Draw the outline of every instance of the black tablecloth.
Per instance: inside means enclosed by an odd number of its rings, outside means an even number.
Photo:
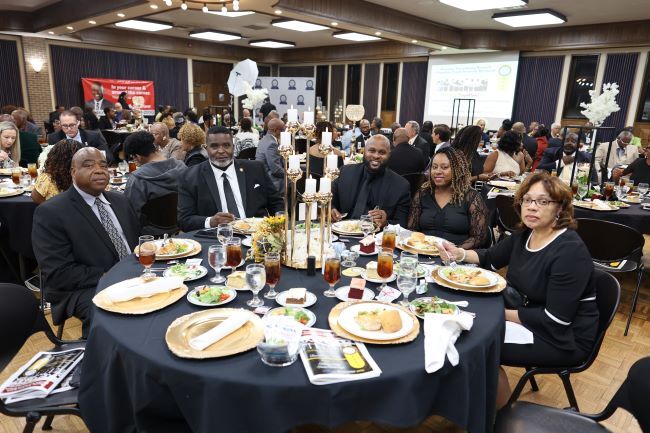
[[[96,309],[85,355],[79,399],[83,417],[90,430],[95,433],[114,433],[139,431],[162,432],[228,432],[282,433],[297,425],[318,424],[331,427],[354,420],[368,420],[403,427],[416,425],[429,415],[439,414],[474,432],[491,431],[494,414],[500,350],[504,329],[504,311],[500,295],[477,295],[431,286],[428,295],[434,293],[451,300],[468,299],[470,310],[477,314],[472,330],[462,334],[456,345],[460,355],[460,364],[454,368],[447,362],[441,370],[429,375],[424,370],[423,328],[415,341],[403,345],[380,346],[368,345],[371,354],[383,372],[379,378],[316,387],[309,382],[300,360],[285,369],[265,366],[255,350],[225,358],[206,360],[188,360],[175,357],[168,349],[164,337],[167,328],[176,317],[202,310],[183,299],[163,310],[142,316],[123,316]],[[338,300],[321,296],[326,285],[321,276],[308,277],[304,271],[296,271],[283,267],[279,290],[300,286],[305,287],[318,295],[318,302],[310,308],[317,316],[316,327],[328,328],[327,315]],[[130,255],[110,270],[100,282],[98,289],[139,274],[143,268]],[[226,307],[245,307],[245,302],[251,298],[250,292],[238,292],[238,297]],[[202,256],[206,265],[208,241],[197,239],[203,243]],[[208,276],[189,285],[203,284],[214,274],[210,271]],[[274,301],[265,300],[266,305],[275,305]],[[344,276],[341,285],[350,281]]]
[[[2,244],[7,246],[11,250],[25,257],[34,258],[31,240],[31,235],[33,214],[37,205],[32,200],[30,196],[22,195],[16,197],[0,198],[0,237]]]

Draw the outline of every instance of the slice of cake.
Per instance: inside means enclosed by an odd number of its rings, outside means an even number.
[[[352,277],[348,294],[348,299],[356,299],[360,300],[363,298],[366,282],[363,278],[353,278]]]
[[[375,239],[373,235],[369,235],[361,240],[359,243],[360,247],[360,252],[366,253],[367,254],[371,254],[375,252]]]
[[[371,261],[367,263],[366,268],[366,276],[370,279],[378,280],[380,279],[379,275],[377,271],[377,262],[375,261]]]
[[[292,288],[288,290],[286,301],[287,304],[302,304],[306,303],[306,288]]]

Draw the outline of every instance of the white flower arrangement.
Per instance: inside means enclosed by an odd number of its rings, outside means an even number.
[[[580,106],[586,109],[580,112],[586,117],[596,126],[600,126],[609,115],[620,110],[620,108],[615,99],[616,96],[619,92],[617,83],[603,83],[603,92],[597,95],[596,90],[590,90],[591,101],[589,104],[585,103],[581,103]]]
[[[268,95],[268,91],[266,88],[260,89],[253,89],[249,82],[243,81],[243,85],[247,98],[242,101],[243,107],[251,110],[255,108],[260,104],[266,99]]]

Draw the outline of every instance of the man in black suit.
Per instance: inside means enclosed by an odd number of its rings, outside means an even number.
[[[591,154],[577,150],[578,142],[578,135],[574,133],[568,133],[563,147],[555,148],[549,148],[545,150],[540,163],[536,168],[551,171],[556,170],[559,177],[566,181],[570,180],[571,174],[573,164],[589,163],[591,160]],[[595,175],[592,180],[598,181]],[[594,170],[594,175],[596,174]]]
[[[420,173],[425,170],[428,160],[428,156],[425,158],[421,151],[408,143],[408,137],[405,128],[397,128],[393,135],[393,142],[394,146],[391,152],[387,167],[402,176],[407,174]]]
[[[537,143],[536,139],[530,136],[526,132],[526,128],[523,122],[517,122],[512,125],[512,130],[517,132],[521,135],[522,139],[522,144],[524,148],[531,157],[534,158],[536,154],[537,150]]]
[[[365,144],[370,138],[372,136],[370,126],[370,122],[366,119],[362,119],[359,123],[359,129],[361,134],[356,137],[355,142],[355,146],[357,151],[365,147]]]
[[[123,194],[104,191],[109,181],[108,163],[100,151],[90,146],[79,150],[73,157],[71,171],[73,184],[69,189],[37,207],[33,219],[32,239],[34,251],[44,277],[45,296],[52,304],[53,323],[58,324],[73,315],[83,321],[83,337],[87,336],[88,329],[92,316],[92,301],[98,281],[112,266],[125,256],[129,255],[138,242],[139,230],[138,220],[128,200]]]
[[[421,151],[424,156],[426,156],[428,162],[429,157],[433,153],[428,142],[419,136],[420,128],[418,122],[414,121],[407,121],[404,128],[408,138],[408,143]]]
[[[185,231],[214,227],[221,223],[228,223],[236,218],[257,217],[272,215],[284,209],[283,199],[280,193],[275,187],[262,162],[249,160],[235,160],[232,133],[230,129],[220,126],[214,126],[208,130],[206,143],[209,159],[195,166],[188,168],[184,173],[179,184],[178,223],[180,228]]]
[[[343,219],[342,213],[347,213],[347,218],[356,219],[365,214],[370,215],[377,226],[383,227],[387,224],[399,224],[406,227],[410,203],[410,187],[409,182],[387,167],[391,153],[389,140],[383,135],[374,135],[366,143],[363,163],[347,165],[341,168],[340,177],[333,183],[332,218],[335,222]]]
[[[108,107],[103,110],[105,115],[100,118],[98,122],[98,129],[103,130],[110,130],[115,129],[115,121],[116,113],[114,108]]]
[[[73,139],[79,142],[84,146],[93,147],[105,152],[107,160],[110,164],[116,161],[109,148],[105,138],[99,131],[88,130],[79,128],[80,121],[75,114],[71,111],[66,110],[60,114],[61,130],[48,135],[48,144],[53,145],[64,138]]]

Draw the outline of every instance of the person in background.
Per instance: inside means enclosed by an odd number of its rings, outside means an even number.
[[[554,138],[561,139],[562,137],[561,133],[562,125],[556,122],[551,125],[550,136],[550,138]]]
[[[75,139],[84,146],[89,146],[94,147],[105,153],[110,164],[116,160],[109,149],[105,139],[101,133],[102,132],[79,128],[80,123],[76,115],[72,111],[65,110],[60,116],[62,130],[57,133],[48,134],[48,143],[52,145],[65,138]]]
[[[21,154],[19,131],[17,127],[12,121],[0,121],[0,163],[3,168],[11,168],[16,167],[20,164]]]
[[[72,185],[71,168],[72,160],[75,153],[82,148],[81,143],[75,140],[69,139],[63,139],[55,144],[49,152],[45,161],[43,170],[38,176],[31,194],[31,198],[35,203],[39,204],[67,190]]]
[[[393,134],[393,146],[388,164],[388,168],[401,176],[408,174],[421,173],[425,170],[429,157],[425,157],[420,150],[415,147],[410,145],[408,141],[408,137],[405,128],[398,128]]]
[[[166,124],[161,122],[157,122],[150,126],[150,131],[154,138],[154,143],[159,149],[162,155],[166,158],[172,158],[181,161],[185,159],[186,152],[182,150],[182,146],[179,140],[169,137],[169,130]]]
[[[336,135],[336,130],[333,124],[327,121],[320,121],[316,123],[315,139],[315,143],[309,147],[310,163],[310,173],[313,173],[314,177],[319,178],[325,175],[325,166],[326,160],[319,151],[319,146],[322,141],[322,133],[327,130],[332,133],[332,140],[333,142]],[[335,147],[334,146],[332,152],[337,155],[337,168],[340,168],[343,164],[343,158],[345,157],[345,153]]]
[[[521,297],[521,301],[508,299],[505,308],[505,320],[521,325],[533,334],[533,342],[529,344],[517,344],[505,343],[501,344],[501,365],[553,367],[579,364],[587,359],[592,350],[598,332],[599,316],[596,300],[595,284],[591,282],[594,266],[589,251],[580,237],[574,230],[576,226],[573,210],[571,189],[557,178],[551,176],[547,173],[541,172],[530,174],[515,193],[515,211],[519,214],[523,228],[487,250],[466,250],[444,241],[440,247],[446,251],[440,257],[448,257],[458,263],[478,264],[481,268],[495,270],[507,267],[506,279],[509,286]],[[511,394],[506,373],[501,368],[497,393],[497,408],[503,407]]]
[[[42,148],[38,142],[38,138],[39,136],[34,133],[21,129],[19,123],[21,123],[25,128],[27,124],[27,112],[19,108],[19,109],[13,111],[11,115],[2,115],[0,121],[8,121],[13,123],[18,129],[20,152],[20,156],[19,160],[13,160],[18,164],[25,166],[29,163],[36,163],[41,152]]]
[[[381,130],[383,125],[382,119],[378,117],[374,117],[371,122],[370,127],[370,131],[371,135],[381,134]]]
[[[174,125],[170,130],[170,137],[175,138],[177,138],[178,133],[183,125],[185,124],[186,120],[184,115],[180,112],[175,112],[172,116],[172,117],[174,121]]]
[[[538,127],[534,137],[537,143],[536,152],[533,156],[532,154],[533,160],[531,170],[534,172],[541,161],[544,153],[549,146],[549,139],[550,135],[548,129],[541,123]]]
[[[502,135],[506,132],[511,130],[513,125],[513,122],[509,119],[504,119],[501,125],[497,131],[497,138],[500,139]]]
[[[186,167],[183,162],[173,158],[167,159],[156,146],[154,135],[146,131],[137,131],[127,137],[124,142],[125,153],[140,167],[130,175],[124,193],[129,200],[140,222],[143,234],[150,234],[158,236],[162,234],[156,228],[149,225],[146,217],[142,215],[142,208],[148,201],[174,193],[178,193],[178,182]],[[169,209],[175,212],[177,209]]]
[[[523,122],[517,122],[512,125],[512,130],[520,134],[521,136],[521,142],[524,148],[529,156],[534,157],[537,153],[537,140],[531,136],[526,133],[526,128]],[[533,122],[536,124],[538,122]],[[537,132],[537,126],[536,129]]]
[[[169,115],[163,116],[161,120],[161,123],[165,124],[168,128],[169,133],[171,138],[171,130],[175,128],[176,125],[173,118],[171,114]]]
[[[258,113],[262,122],[266,122],[267,117],[271,111],[273,111],[277,110],[276,106],[271,103],[270,98],[267,97],[264,101],[263,105],[260,108]]]
[[[119,123],[122,119],[123,108],[121,104],[122,103],[116,102],[114,105],[114,111],[115,113],[114,122]]]
[[[251,111],[249,109],[245,108],[242,111],[242,119],[247,117],[251,117]],[[241,120],[240,121],[241,123]]]
[[[116,102],[119,102],[124,110],[131,110],[131,108],[128,103],[127,100],[128,96],[127,92],[121,92],[118,98],[118,101]]]
[[[469,168],[469,164],[461,151],[452,147],[448,147],[436,152],[431,162],[426,181],[416,193],[411,204],[409,215],[408,226],[410,230],[422,232],[426,235],[431,235],[440,237],[462,248],[476,248],[484,246],[488,240],[488,210],[480,194],[475,190],[471,188]]]
[[[634,136],[631,131],[623,130],[618,135],[616,140],[610,143],[603,143],[597,147],[595,158],[595,163],[600,174],[603,168],[612,169],[617,166],[624,165],[628,165],[634,162],[639,157],[636,146],[630,144]],[[608,152],[609,150],[609,160],[606,161]]]
[[[134,117],[132,112],[133,111],[124,109],[123,108],[120,122],[123,123],[129,124],[133,124],[134,122]]]
[[[242,150],[249,148],[257,148],[259,141],[259,133],[253,127],[253,122],[251,117],[245,117],[241,119],[240,128],[236,135],[234,137],[234,144],[235,148],[234,153],[235,158],[238,157]]]
[[[432,149],[434,154],[445,147],[449,147],[450,145],[451,132],[448,126],[443,124],[439,124],[434,126],[432,137],[436,148]]]
[[[14,122],[18,128],[22,131],[29,132],[38,136],[43,135],[43,130],[35,124],[28,120],[31,116],[29,112],[22,108],[18,108],[11,113],[12,117],[14,118]]]
[[[529,123],[528,131],[529,131],[528,135],[532,137],[536,132],[539,125],[539,122],[535,121],[531,121],[530,125]]]
[[[255,157],[256,161],[262,161],[266,171],[272,180],[275,187],[280,193],[284,193],[284,165],[281,157],[278,151],[279,142],[281,133],[284,129],[285,125],[279,118],[270,118],[267,124],[267,134],[259,141]]]
[[[106,107],[104,110],[105,115],[99,120],[98,125],[98,129],[103,130],[111,130],[115,129],[116,125],[115,121],[116,115],[114,108]]]
[[[207,159],[207,153],[203,146],[205,143],[205,134],[201,128],[197,125],[192,123],[187,123],[181,127],[178,133],[178,138],[180,141],[182,146],[182,150],[186,152],[184,162],[187,167],[190,167],[199,164]]]
[[[84,129],[89,130],[99,130],[99,120],[94,110],[90,108],[86,108],[83,113],[84,125]]]
[[[490,176],[495,175],[498,177],[512,177],[517,176],[525,171],[525,158],[524,154],[521,150],[521,145],[520,141],[521,137],[520,133],[513,131],[508,131],[500,138],[497,150],[488,155],[484,163],[483,173]]]
[[[483,173],[484,163],[484,159],[477,150],[481,146],[483,133],[480,126],[466,126],[457,133],[455,138],[451,147],[461,152],[469,163],[470,183],[472,186],[477,181],[488,181],[491,175]]]
[[[486,120],[481,118],[482,119],[478,119],[475,123],[475,125],[480,127],[482,133],[481,142],[486,144],[489,143],[490,139],[489,135],[486,131],[487,126],[487,122]]]
[[[370,126],[370,122],[366,119],[361,119],[359,125],[360,135],[356,136],[355,143],[355,147],[357,151],[364,148],[366,143],[371,136]]]
[[[393,122],[390,127],[393,133],[397,130],[397,129],[402,127],[400,123],[398,122]]]
[[[589,163],[591,160],[591,154],[578,150],[578,135],[574,133],[568,133],[563,148],[549,148],[544,152],[541,163],[536,168],[549,171],[556,170],[559,177],[567,182],[570,180],[574,164]],[[597,182],[597,175],[594,171],[592,181]]]
[[[630,175],[630,179],[638,186],[639,183],[646,183],[650,184],[650,144],[646,144],[642,149],[644,153],[643,157],[637,159],[625,168],[626,169],[620,168],[614,169],[613,175],[616,182],[622,176]]]
[[[57,119],[59,115],[59,114],[65,110],[65,106],[61,105],[56,105],[54,111],[49,113],[49,118],[48,116],[49,123],[53,123],[56,117]]]
[[[433,152],[428,142],[419,135],[420,129],[418,122],[412,120],[406,122],[404,128],[407,135],[409,139],[408,143],[421,151],[424,157],[428,160]]]
[[[208,113],[209,114],[205,114],[201,117],[201,121],[200,124],[205,132],[211,127],[214,126],[213,121],[213,117]]]
[[[435,149],[435,144],[432,137],[434,125],[431,121],[424,121],[421,128],[418,136],[425,140],[428,144],[428,149]]]

